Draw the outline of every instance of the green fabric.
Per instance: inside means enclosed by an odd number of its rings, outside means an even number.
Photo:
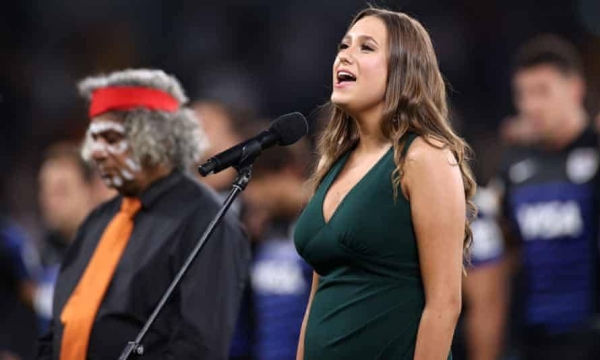
[[[324,197],[348,159],[350,151],[341,157],[326,176],[299,219],[295,232],[295,242],[298,252],[314,269],[320,276],[319,285],[313,301],[307,324],[304,346],[304,360],[369,359],[413,359],[418,328],[424,305],[424,292],[420,273],[417,246],[410,213],[410,205],[399,190],[394,200],[391,175],[395,167],[392,147],[350,191],[338,206],[328,223],[325,223],[322,211]],[[415,134],[409,134],[405,150],[415,138]]]

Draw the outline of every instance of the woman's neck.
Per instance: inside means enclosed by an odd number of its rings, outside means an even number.
[[[382,112],[380,108],[378,108],[373,111],[366,112],[354,117],[359,136],[359,142],[356,149],[360,152],[369,152],[381,150],[382,148],[387,146],[390,142],[389,138],[382,132],[381,122],[382,120]]]

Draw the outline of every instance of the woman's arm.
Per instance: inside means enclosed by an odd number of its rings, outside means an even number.
[[[423,139],[417,138],[409,149],[404,167],[403,191],[410,200],[412,217],[419,253],[420,266],[425,292],[425,305],[418,330],[414,360],[442,360],[448,357],[455,328],[461,310],[461,287],[464,228],[466,217],[466,210],[464,190],[460,169],[450,151],[438,149],[428,144]]]
[[[308,301],[307,306],[302,324],[297,350],[296,360],[304,360],[304,342],[306,326],[312,303],[315,294],[318,286],[319,281],[319,277],[317,273],[313,271],[313,277],[310,296]]]

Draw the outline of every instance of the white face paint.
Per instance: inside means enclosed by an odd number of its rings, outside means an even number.
[[[130,170],[134,172],[136,172],[140,171],[141,167],[139,163],[131,158],[132,157],[128,157],[125,161],[125,163]]]
[[[140,172],[141,168],[140,164],[130,156],[125,159],[125,169],[121,169],[121,173],[124,179],[129,180],[133,180],[135,176],[135,174]]]
[[[127,140],[122,140],[116,143],[112,144],[108,144],[92,138],[90,141],[90,146],[89,150],[90,154],[96,152],[101,152],[110,154],[115,155],[120,155],[125,153],[129,148]]]
[[[122,187],[124,182],[122,178],[120,176],[116,175],[115,174],[112,178],[112,183],[114,187],[118,188]]]
[[[97,135],[103,132],[111,130],[121,134],[125,134],[125,129],[123,125],[119,123],[112,121],[95,121],[90,124],[88,130],[92,135]]]
[[[121,172],[122,177],[126,180],[132,180],[134,179],[134,175],[130,172],[128,170],[122,169]]]
[[[114,144],[107,144],[98,140],[91,138],[90,141],[91,145],[89,149],[90,153],[97,152],[105,152],[110,154],[119,155],[125,153],[129,147],[128,148],[128,143],[126,140],[122,140]]]
[[[124,182],[123,178],[119,175],[115,175],[111,177],[106,177],[102,178],[103,183],[108,187],[113,188],[119,188],[123,186]]]
[[[111,154],[119,155],[124,153],[129,149],[128,143],[125,139],[113,144],[108,144],[104,142],[94,139],[95,135],[97,137],[104,132],[109,131],[113,131],[122,135],[125,135],[125,127],[119,123],[111,121],[98,121],[91,123],[88,129],[88,135],[90,136],[91,144],[90,152],[107,152]]]
[[[118,174],[109,175],[102,178],[106,186],[116,188],[121,188],[126,181],[133,181],[135,178],[135,173],[139,172],[141,168],[130,156],[123,160],[119,160],[119,156],[125,154],[129,148],[128,142],[125,138],[115,143],[109,144],[104,140],[102,140],[102,134],[108,131],[112,131],[125,136],[125,127],[120,123],[112,121],[94,121],[89,126],[87,133],[89,144],[89,154],[96,152],[104,153],[106,156],[113,157],[117,162],[121,164],[122,169],[112,169],[118,171]],[[103,163],[98,163],[99,170],[105,172]]]
[[[112,154],[119,155],[125,153],[126,150],[127,152],[128,146],[128,142],[124,139],[114,144],[106,145],[106,151]]]

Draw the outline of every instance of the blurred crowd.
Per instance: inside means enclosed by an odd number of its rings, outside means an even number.
[[[107,20],[90,9],[73,8],[81,13],[87,40],[110,43],[111,54],[101,54],[55,20],[60,16],[46,17],[47,23],[31,24],[33,18],[22,13],[33,6],[27,2],[11,5],[22,15],[4,23],[37,30],[22,38],[37,51],[31,57],[40,64],[21,62],[27,53],[21,48],[0,60],[7,77],[0,81],[0,99],[4,112],[0,165],[9,165],[13,172],[5,179],[0,212],[0,360],[24,360],[34,358],[36,338],[45,331],[50,319],[54,283],[62,259],[81,222],[94,207],[116,195],[106,188],[93,167],[81,159],[80,146],[86,123],[67,120],[80,117],[83,104],[72,106],[75,80],[84,74],[81,68],[67,69],[73,63],[95,60],[85,71],[142,65],[128,45],[137,43],[148,64],[180,69],[181,80],[195,90],[192,107],[209,139],[205,159],[265,129],[274,114],[298,109],[311,114],[311,135],[294,145],[264,152],[255,164],[253,180],[230,210],[242,221],[252,242],[253,255],[250,274],[231,349],[231,359],[276,360],[294,359],[302,319],[311,286],[312,269],[298,256],[292,240],[294,223],[312,192],[305,186],[314,165],[314,142],[321,120],[312,96],[316,90],[321,103],[327,100],[328,67],[316,69],[308,59],[327,60],[330,54],[323,41],[315,45],[311,58],[302,52],[311,47],[310,36],[335,38],[343,32],[348,12],[365,5],[355,0],[341,16],[334,5],[319,4],[330,19],[321,15],[305,26],[310,12],[300,6],[262,6],[252,8],[254,15],[245,13],[250,7],[229,11],[217,6],[200,7],[182,0],[177,14],[178,26],[161,35],[159,24],[167,24],[157,1],[147,8],[148,14],[134,29],[109,28],[101,34],[93,27]],[[480,188],[474,200],[480,211],[473,225],[472,262],[464,279],[464,308],[453,348],[455,360],[518,359],[586,358],[590,354],[600,354],[600,311],[599,182],[600,149],[595,136],[600,126],[599,103],[594,89],[599,81],[600,40],[592,36],[578,42],[573,39],[581,34],[574,22],[565,20],[561,31],[576,44],[560,37],[538,38],[517,50],[517,32],[534,33],[524,17],[508,33],[504,51],[514,54],[514,64],[505,64],[493,56],[495,45],[480,45],[495,35],[462,29],[463,41],[444,32],[457,27],[448,16],[447,22],[439,20],[440,14],[424,11],[433,24],[433,38],[438,39],[441,65],[457,92],[468,89],[454,100],[454,124],[473,145]],[[240,70],[247,66],[260,67],[260,76],[274,72],[297,85],[298,102],[258,94],[252,77]],[[262,35],[284,29],[277,52],[285,53],[285,64],[262,63],[268,54],[244,53],[267,42]],[[232,169],[199,179],[225,198],[237,173]],[[44,43],[44,25],[63,32],[59,46],[74,49],[57,58],[52,45],[37,46]],[[142,33],[171,43],[178,56],[167,59],[147,40],[133,39]],[[233,50],[235,31],[216,19],[229,18],[227,22],[259,39]],[[545,41],[556,51],[556,58],[533,59],[526,51]],[[62,121],[13,122],[9,117],[28,107],[28,118],[66,118]],[[579,8],[597,12],[597,18],[582,11],[585,25],[600,17],[600,7],[581,0]],[[46,68],[21,80],[10,74],[21,67]],[[498,65],[498,71],[477,83],[475,71]],[[482,83],[507,76],[506,89],[488,88]],[[481,57],[461,57],[460,52],[468,52],[467,39],[476,44]],[[547,20],[558,19],[562,8],[550,1]],[[273,92],[284,91],[283,78],[272,77],[269,85]],[[36,144],[30,151],[16,145],[19,135]],[[482,11],[493,24],[507,25],[509,21]],[[241,63],[219,63],[224,54],[239,56]],[[230,35],[228,46],[217,40],[216,31]],[[135,12],[140,0],[122,8],[123,13]],[[20,161],[35,164],[35,171],[15,165]],[[471,120],[488,109],[488,118],[480,122]],[[216,40],[194,43],[195,34]],[[283,26],[281,17],[286,14],[294,19]],[[269,20],[262,23],[254,20],[267,13]],[[465,1],[466,6],[478,7],[477,1]],[[523,1],[521,11],[535,6]],[[48,4],[37,10],[53,12]],[[326,29],[336,23],[338,33]],[[212,52],[213,61],[202,62]],[[197,75],[199,66],[209,70]],[[420,6],[411,4],[417,16]],[[456,41],[458,51],[447,43]]]

